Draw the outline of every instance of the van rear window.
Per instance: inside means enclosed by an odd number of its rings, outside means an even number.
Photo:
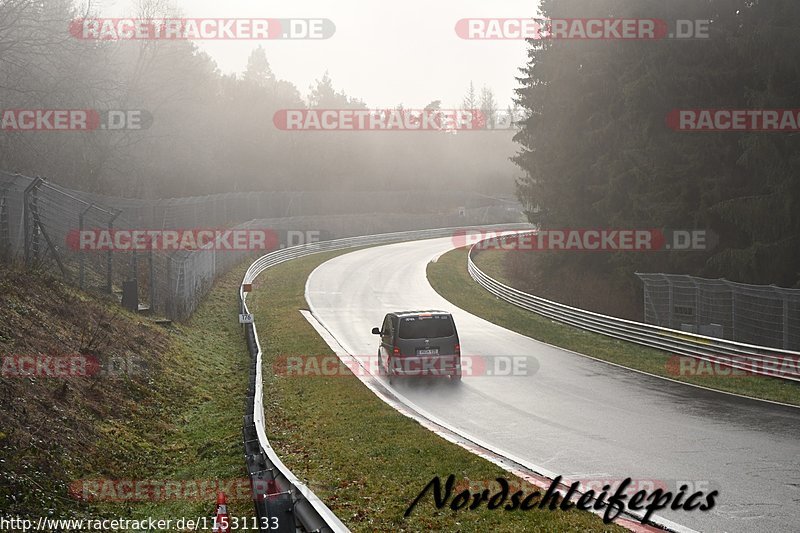
[[[399,330],[399,338],[405,339],[439,338],[454,336],[455,332],[453,322],[451,316],[447,315],[429,315],[431,316],[410,317],[402,318]]]

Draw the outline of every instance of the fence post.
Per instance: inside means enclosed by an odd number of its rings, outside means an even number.
[[[130,276],[132,281],[138,281],[138,258],[137,251],[135,248],[132,253],[132,261],[130,270],[131,272]]]
[[[782,318],[783,330],[783,334],[782,339],[783,349],[788,350],[790,349],[789,342],[789,304],[788,297],[784,294],[782,295],[783,305],[783,313]]]
[[[149,242],[148,262],[149,276],[149,291],[150,309],[152,314],[154,314],[156,310],[155,293],[155,281],[154,258],[153,243],[151,238]]]
[[[737,319],[736,308],[737,299],[736,298],[736,290],[734,286],[732,286],[730,282],[724,278],[719,278],[724,282],[730,293],[731,297],[731,306],[730,310],[731,324],[731,329],[730,340],[736,341],[737,337],[736,332],[737,332],[736,323]]]
[[[667,327],[672,329],[673,325],[673,286],[671,281],[668,277],[666,280],[669,288],[668,309],[668,323]]]
[[[79,285],[81,290],[85,290],[85,250],[80,250],[80,242],[81,236],[85,228],[84,223],[86,214],[94,207],[94,204],[90,204],[86,209],[79,214],[79,228],[78,243],[79,265]]]
[[[0,259],[4,260],[9,259],[11,255],[10,250],[11,246],[10,237],[9,221],[7,203],[7,189],[3,189],[0,199]]]
[[[137,311],[138,313],[139,296],[139,292],[138,259],[138,254],[135,246],[132,252],[131,263],[129,271],[129,282],[133,282],[136,289],[136,294],[135,298],[137,306]]]
[[[40,227],[41,221],[38,209],[38,187],[32,191],[30,205],[31,214],[33,219],[32,232],[32,253],[34,261],[38,262],[40,250],[40,235],[41,231]]]
[[[165,314],[167,318],[172,319],[173,317],[173,311],[172,276],[173,278],[172,255],[165,255],[167,266],[165,304]]]
[[[174,278],[173,281],[175,288],[173,302],[173,320],[183,316],[184,311],[186,307],[186,260],[184,256],[177,267],[177,274]]]
[[[112,282],[113,274],[113,245],[107,252],[107,271],[106,290],[110,295],[113,291],[113,286]],[[113,243],[113,226],[115,219],[123,212],[120,210],[110,218],[108,222],[108,230],[110,235]]]
[[[695,318],[695,333],[700,333],[700,289],[694,277],[690,277],[691,280],[695,288],[695,308],[694,312]]]
[[[30,185],[25,190],[23,196],[23,217],[25,256],[25,265],[29,266],[31,258],[32,234],[30,223],[30,202],[29,198],[31,194],[34,194],[43,181],[41,177],[36,177]]]

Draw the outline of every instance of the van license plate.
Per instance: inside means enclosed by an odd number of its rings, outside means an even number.
[[[420,349],[418,350],[417,351],[417,355],[423,356],[438,355],[439,351],[438,349]]]

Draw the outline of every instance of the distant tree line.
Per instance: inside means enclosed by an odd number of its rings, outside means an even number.
[[[691,228],[713,230],[719,237],[719,244],[710,252],[514,254],[508,266],[520,283],[536,288],[552,287],[560,278],[586,281],[575,300],[591,300],[591,292],[601,296],[594,306],[605,311],[615,307],[615,298],[641,305],[634,271],[685,273],[751,283],[800,288],[800,134],[780,132],[682,132],[667,128],[666,119],[672,109],[699,108],[721,109],[800,108],[800,42],[797,38],[800,3],[790,0],[542,0],[542,13],[549,18],[659,18],[673,25],[675,20],[711,20],[707,39],[636,41],[612,40],[530,40],[528,63],[521,71],[517,103],[528,113],[515,140],[521,145],[514,161],[525,173],[518,181],[518,196],[528,207],[530,220],[547,228]]]
[[[223,75],[213,60],[189,41],[85,41],[69,36],[69,22],[77,18],[97,16],[69,0],[3,0],[0,4],[0,109],[116,109],[143,110],[153,116],[152,126],[143,131],[47,132],[0,132],[0,169],[32,175],[41,175],[68,186],[111,194],[141,197],[181,196],[231,191],[268,190],[465,190],[512,193],[518,171],[508,157],[513,153],[513,132],[329,132],[281,131],[273,125],[273,116],[278,109],[317,108],[366,108],[368,104],[337,89],[327,72],[302,95],[298,88],[272,71],[265,50],[258,46],[251,55],[246,72],[239,75]],[[164,0],[139,0],[136,18],[178,17]],[[496,105],[490,90],[486,89],[481,100],[493,110]]]

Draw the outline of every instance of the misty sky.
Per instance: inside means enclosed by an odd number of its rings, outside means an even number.
[[[494,90],[497,102],[503,109],[510,103],[516,83],[514,77],[526,58],[524,41],[469,41],[458,38],[453,29],[457,20],[468,17],[532,17],[537,15],[538,0],[406,0],[402,2],[384,2],[376,0],[286,0],[281,2],[249,0],[172,0],[186,17],[247,18],[329,18],[337,25],[336,35],[325,41],[262,41],[276,77],[293,82],[305,98],[310,84],[328,70],[336,88],[363,100],[371,107],[393,106],[401,103],[408,108],[421,107],[439,98],[445,108],[459,104],[472,79],[478,89],[485,84]],[[224,73],[243,72],[250,51],[258,45],[258,41],[198,41],[199,46],[210,54]],[[136,0],[102,0],[100,14],[104,16],[134,16]]]

